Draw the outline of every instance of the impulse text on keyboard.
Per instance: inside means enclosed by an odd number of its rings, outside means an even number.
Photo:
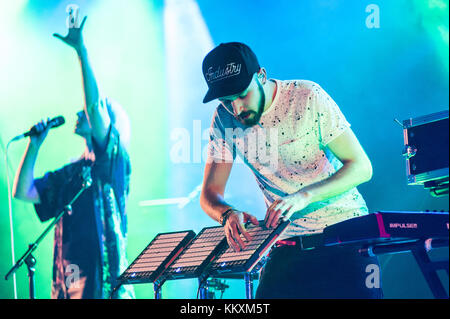
[[[389,226],[389,228],[394,228],[411,229],[417,229],[418,227],[419,226],[415,223],[390,223]]]

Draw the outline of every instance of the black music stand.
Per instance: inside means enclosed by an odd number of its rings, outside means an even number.
[[[438,270],[446,270],[448,276],[449,274],[449,260],[431,261],[428,253],[432,248],[449,247],[449,240],[440,238],[429,238],[412,241],[385,243],[374,243],[366,246],[360,249],[361,253],[368,256],[372,256],[407,252],[411,252],[415,259],[433,295],[437,299],[448,299],[449,297],[437,273]]]
[[[36,249],[40,243],[46,236],[50,231],[60,220],[65,214],[71,215],[72,211],[72,205],[85,190],[90,187],[92,183],[91,172],[91,167],[83,167],[83,170],[80,177],[81,177],[83,181],[80,189],[70,202],[64,208],[59,214],[46,228],[41,235],[37,238],[35,242],[31,244],[29,244],[28,249],[23,255],[16,263],[8,272],[5,276],[6,281],[12,274],[16,272],[19,267],[25,263],[28,269],[29,283],[29,291],[30,299],[35,299],[35,277],[34,279],[35,272],[36,258],[32,254]]]
[[[162,283],[159,278],[163,273],[173,262],[191,241],[195,237],[195,233],[191,230],[187,231],[181,231],[177,232],[161,233],[156,236],[139,255],[122,274],[118,279],[119,283],[113,290],[110,297],[113,297],[117,290],[124,284],[153,283],[155,299],[161,299],[161,293]]]

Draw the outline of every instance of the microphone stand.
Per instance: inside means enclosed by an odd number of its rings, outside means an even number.
[[[92,183],[92,179],[90,173],[91,167],[84,167],[82,174],[83,182],[82,187],[72,200],[64,208],[59,214],[37,239],[34,243],[28,245],[28,250],[24,254],[8,272],[5,276],[6,281],[11,275],[17,271],[17,269],[25,263],[28,269],[29,283],[29,291],[30,299],[35,299],[35,277],[34,279],[35,272],[36,258],[32,254],[34,251],[49,232],[59,221],[65,214],[72,215],[72,205],[85,190],[90,187]]]

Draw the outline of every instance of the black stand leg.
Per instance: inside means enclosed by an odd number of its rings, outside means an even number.
[[[161,299],[162,297],[161,292],[161,288],[162,288],[160,284],[159,283],[155,283],[153,284],[154,290],[154,299]]]
[[[446,270],[448,276],[449,268],[449,259],[440,261],[431,261],[427,252],[433,248],[448,247],[448,239],[431,239],[423,240],[416,240],[418,241],[399,243],[385,244],[363,247],[359,252],[367,256],[388,254],[406,252],[411,252],[413,255],[425,279],[435,298],[442,299],[448,299],[449,297],[440,279],[437,274],[437,270],[441,269]]]
[[[419,248],[411,249],[412,253],[416,260],[435,298],[440,299],[448,299],[449,297],[442,283],[437,274],[436,269],[445,269],[445,264],[446,264],[447,268],[446,270],[448,275],[448,263],[437,263],[431,261],[425,249],[418,247]]]
[[[34,274],[35,276],[35,270],[36,260],[31,253],[25,260],[28,270],[29,282],[29,295],[30,299],[35,299],[35,279]]]
[[[208,288],[206,279],[204,279],[200,277],[199,280],[199,292],[198,299],[208,299]]]
[[[254,299],[253,292],[253,283],[252,274],[250,273],[245,273],[244,275],[246,294],[246,299]]]

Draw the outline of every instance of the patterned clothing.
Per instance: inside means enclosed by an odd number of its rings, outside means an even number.
[[[130,161],[127,152],[120,142],[120,136],[115,127],[111,125],[105,149],[101,150],[94,144],[95,162],[82,159],[67,165],[56,171],[47,173],[41,178],[35,180],[35,184],[40,197],[40,203],[34,206],[41,221],[45,221],[58,215],[80,190],[83,182],[81,176],[86,167],[91,167],[92,185],[83,192],[73,204],[71,214],[65,214],[55,228],[54,255],[52,298],[109,298],[112,290],[117,284],[117,278],[126,268],[128,264],[126,257],[126,242],[127,224],[125,208],[129,189],[129,178],[131,171]],[[131,286],[122,286],[115,297],[122,298],[134,298],[134,292]]]
[[[222,106],[218,107],[212,122],[209,147],[209,158],[217,162],[242,160],[251,168],[264,195],[267,207],[277,199],[296,192],[309,185],[322,181],[333,175],[343,165],[339,160],[326,146],[342,133],[349,129],[350,125],[334,101],[318,84],[305,80],[285,81],[275,80],[277,84],[277,91],[271,106],[262,115],[258,124],[249,128],[243,126]],[[367,258],[358,253],[354,247],[328,247],[318,246],[313,249],[303,250],[298,245],[271,249],[269,260],[263,269],[256,294],[256,298],[382,298],[382,288],[371,289],[365,283],[367,266],[379,267],[377,258]],[[300,236],[321,233],[326,226],[354,217],[367,214],[368,210],[364,200],[355,187],[337,196],[311,204],[304,209],[294,213],[290,219],[291,223],[279,238],[294,240]]]
[[[212,122],[209,147],[209,157],[216,161],[244,161],[253,172],[259,186],[263,192],[267,206],[281,197],[297,192],[302,188],[330,177],[343,165],[326,146],[329,143],[350,127],[340,109],[327,93],[316,83],[303,80],[283,81],[275,80],[277,84],[277,91],[271,106],[262,114],[259,124],[249,128],[244,126],[221,105],[217,109]],[[301,211],[294,213],[291,219],[292,223],[279,239],[284,239],[290,237],[322,232],[326,226],[354,217],[367,214],[368,210],[364,200],[355,187],[340,195],[321,202],[313,203]]]

